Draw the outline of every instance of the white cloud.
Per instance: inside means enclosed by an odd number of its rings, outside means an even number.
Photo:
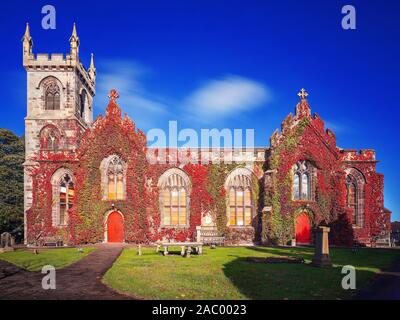
[[[220,118],[234,115],[240,112],[247,111],[267,103],[271,100],[271,95],[267,87],[260,83],[253,80],[242,77],[230,75],[218,80],[212,80],[208,82],[189,96],[184,103],[184,108],[192,114],[195,118],[201,117],[203,120],[216,117]]]
[[[327,128],[331,130],[336,134],[348,132],[349,130],[350,129],[346,126],[342,124],[338,124],[334,122],[326,121],[325,122],[325,126],[326,130]]]
[[[96,60],[98,70],[97,89],[95,104],[103,112],[108,103],[108,94],[111,89],[116,89],[120,95],[118,103],[125,113],[126,111],[139,127],[145,130],[157,127],[163,127],[170,119],[184,121],[185,117],[190,123],[201,123],[208,122],[209,125],[230,116],[236,115],[268,103],[272,99],[267,87],[260,83],[250,79],[233,75],[226,76],[222,79],[210,80],[201,87],[189,94],[180,102],[171,97],[160,97],[156,93],[147,91],[145,83],[152,74],[150,69],[136,62],[128,60]]]
[[[118,103],[124,111],[128,113],[131,118],[142,128],[149,128],[155,126],[159,119],[168,113],[168,107],[164,100],[153,94],[147,92],[143,85],[145,79],[151,72],[149,69],[135,62],[123,60],[117,61],[107,61],[99,61],[97,68],[98,71],[96,104],[105,108],[108,103],[108,94],[111,89],[115,89],[119,92],[120,96]]]

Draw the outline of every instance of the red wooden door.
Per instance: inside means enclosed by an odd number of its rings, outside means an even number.
[[[114,211],[108,216],[107,227],[107,239],[109,243],[119,243],[124,242],[124,227],[123,218],[119,212]]]
[[[303,213],[302,213],[297,217],[296,224],[296,243],[305,244],[310,244],[311,242],[311,226],[310,221],[307,214]]]

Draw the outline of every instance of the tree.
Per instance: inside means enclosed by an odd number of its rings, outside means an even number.
[[[24,182],[23,165],[25,157],[24,148],[24,139],[17,136],[9,130],[5,129],[0,129],[0,234],[4,232],[9,232],[19,241],[23,239],[23,220]]]

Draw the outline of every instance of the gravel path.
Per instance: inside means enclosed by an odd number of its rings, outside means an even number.
[[[119,256],[124,246],[120,245],[106,244],[108,245],[98,245],[96,250],[72,265],[56,271],[56,290],[46,290],[42,289],[42,280],[45,275],[38,272],[31,272],[24,270],[4,261],[0,260],[0,299],[47,300],[55,300],[59,299],[66,300],[114,300],[129,299],[129,297],[120,294],[114,291],[101,282],[103,276]]]
[[[353,297],[357,300],[400,300],[400,260],[397,260],[389,269],[378,274],[373,282],[367,287]]]

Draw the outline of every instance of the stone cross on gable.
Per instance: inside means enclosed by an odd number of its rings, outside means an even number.
[[[308,96],[309,95],[303,87],[298,94],[298,96],[302,99],[300,100],[305,100]]]
[[[114,101],[120,97],[118,92],[116,91],[118,90],[112,89],[109,94],[109,96],[108,94],[109,99]]]

